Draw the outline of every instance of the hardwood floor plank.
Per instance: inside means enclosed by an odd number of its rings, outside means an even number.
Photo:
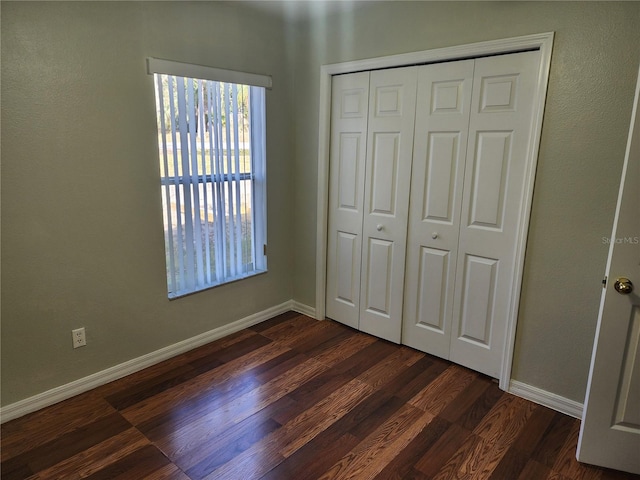
[[[145,477],[145,480],[192,480],[174,464],[169,464],[165,466]]]
[[[331,367],[340,372],[356,377],[394,353],[397,347],[395,345],[383,340],[378,339],[374,342],[367,342],[367,344],[355,351],[352,355],[344,356],[344,351],[339,361],[331,362]],[[323,361],[317,357],[315,357],[319,361]]]
[[[499,480],[507,478],[517,478],[525,468],[534,449],[536,448],[554,415],[553,411],[545,407],[540,406],[536,406],[515,440],[508,446],[508,450],[495,469],[489,478],[492,480]]]
[[[509,448],[496,467],[487,478],[491,480],[517,479],[525,467],[530,457],[525,453],[515,448]]]
[[[371,387],[365,383],[354,380],[338,390],[330,397],[315,405],[314,408],[306,411],[263,440],[240,454],[206,477],[206,480],[235,478],[252,479],[258,479],[282,462],[286,458],[310,441],[353,408],[365,397],[371,392]],[[259,466],[255,461],[256,457],[261,459]]]
[[[347,332],[346,337],[338,342],[333,342],[330,340],[324,344],[320,345],[316,351],[313,350],[307,354],[329,367],[336,365],[355,354],[372,343],[380,341],[374,337],[357,332],[355,333]]]
[[[326,342],[335,338],[335,337],[347,335],[352,331],[341,325],[328,319],[323,321],[317,321],[303,334],[299,336],[295,342],[290,345],[291,348],[295,348],[298,352],[308,354]]]
[[[240,453],[250,447],[252,443],[256,443],[281,425],[271,417],[280,410],[292,408],[295,402],[285,396],[251,416],[228,429],[222,431],[217,435],[201,443],[198,448],[187,452],[180,457],[175,457],[174,460],[181,469],[196,478],[201,478],[231,459],[235,455],[229,455],[228,452]],[[259,430],[259,434],[255,436],[254,429]],[[247,439],[252,440],[247,443]]]
[[[179,457],[220,432],[245,419],[277,400],[326,369],[326,365],[320,363],[313,359],[310,359],[271,381],[245,394],[226,403],[219,405],[209,413],[202,416],[193,422],[171,432],[168,436],[157,442],[162,450],[172,457]]]
[[[2,425],[1,432],[2,443],[1,456],[1,462],[50,442],[62,435],[115,413],[115,409],[104,399],[97,396],[92,392],[88,392],[42,410],[35,412]]]
[[[640,476],[629,473],[602,468],[601,480],[637,480]]]
[[[30,468],[28,464],[24,463],[8,463],[1,466],[0,470],[3,480],[17,480],[29,478],[33,478],[34,471]]]
[[[575,420],[562,414],[556,412],[549,426],[543,435],[539,444],[534,450],[531,455],[532,459],[546,466],[551,470],[560,452],[566,441]]]
[[[322,399],[327,397],[333,392],[353,380],[353,376],[329,368],[309,381],[301,385],[296,389],[286,395],[294,401],[294,406],[287,410],[280,411],[273,419],[284,425],[304,412]]]
[[[125,390],[122,390],[105,397],[108,402],[117,410],[122,410],[175,386],[187,381],[197,376],[200,373],[190,365],[186,364],[175,368],[170,371],[165,373],[141,382]],[[217,366],[223,364],[220,361]]]
[[[526,426],[518,436],[511,447],[524,453],[528,456],[535,450],[543,436],[549,427],[554,418],[555,412],[548,408],[542,406],[538,406],[531,416]]]
[[[277,341],[289,345],[297,343],[301,339],[306,337],[308,328],[309,329],[317,328],[318,321],[303,315],[299,315],[288,319],[260,332],[262,336],[273,341]]]
[[[291,439],[281,451],[285,457],[289,457],[296,451],[349,412],[373,391],[370,385],[355,379],[334,392],[325,399],[320,401],[294,419],[283,426],[282,431]]]
[[[273,343],[269,340],[261,335],[253,335],[219,349],[207,355],[201,356],[195,359],[189,361],[189,365],[201,371],[206,371],[214,368],[223,363],[227,363],[240,357],[261,347]]]
[[[89,424],[81,426],[31,450],[22,453],[3,462],[0,466],[4,473],[22,469],[26,466],[34,473],[48,468],[99,443],[125,431],[132,427],[129,423],[115,412],[107,416],[100,418]]]
[[[436,416],[471,383],[478,375],[477,373],[456,365],[452,365],[426,387],[412,398],[409,403],[425,411],[429,411]]]
[[[416,478],[417,473],[413,467],[419,460],[427,449],[431,448],[437,441],[450,427],[451,423],[441,417],[436,417],[390,462],[386,466],[375,478],[377,480],[402,480],[410,478]],[[427,478],[421,472],[418,476]]]
[[[323,323],[326,322],[330,323],[331,329],[335,329],[336,335],[322,341],[317,342],[315,345],[310,345],[304,350],[301,352],[313,357],[314,357],[321,353],[326,352],[335,346],[340,344],[350,338],[360,335],[358,331],[335,322],[325,320]],[[292,346],[292,348],[298,348],[297,344]]]
[[[413,365],[425,356],[423,353],[406,347],[395,347],[393,353],[374,365],[357,377],[362,381],[368,383],[375,388],[377,388],[396,378],[400,373]]]
[[[443,360],[433,357],[426,361],[427,364],[425,370],[408,382],[397,391],[395,395],[403,400],[407,402],[418,394],[427,386],[438,378],[442,373],[448,369],[451,364]],[[416,365],[423,364],[424,361],[419,360]]]
[[[510,395],[503,395],[500,399],[478,424],[473,432],[478,435],[489,440],[498,438],[505,433],[504,431],[514,418],[519,418],[519,414],[522,409],[526,407],[527,402],[521,398]],[[514,427],[518,428],[519,424]]]
[[[432,421],[434,417],[431,413],[422,411],[410,405],[406,405],[374,431],[354,449],[333,466],[319,478],[320,480],[339,479],[372,479],[396,456]]]
[[[364,417],[354,417],[353,420],[356,424],[347,431],[355,437],[364,440],[369,434],[381,425],[391,416],[400,410],[405,404],[404,402],[390,394],[390,392],[377,392],[364,401],[372,400],[371,405],[363,405],[363,410],[370,412]],[[371,407],[373,403],[380,405],[372,411]],[[381,400],[385,400],[383,404]]]
[[[445,480],[465,478],[459,474],[474,467],[469,465],[469,461],[474,461],[478,460],[469,456],[475,451],[481,450],[486,440],[475,434],[471,433],[462,444],[455,452],[433,476],[433,480]],[[467,478],[471,478],[469,475]]]
[[[358,406],[350,411],[286,459],[264,477],[276,480],[284,478],[298,478],[316,479],[341,458],[358,443],[370,432],[382,424],[390,413],[399,410],[404,403],[393,397],[392,392],[378,390],[364,399]],[[294,476],[277,476],[284,472],[295,472]],[[356,437],[359,433],[363,434],[361,438]],[[303,468],[306,462],[308,468]],[[322,452],[321,458],[317,453]]]
[[[260,480],[281,480],[285,479],[308,480],[315,480],[332,465],[358,444],[359,440],[348,433],[341,435],[323,435],[333,429],[327,429],[283,461],[263,476]],[[338,433],[336,429],[332,433]]]
[[[500,390],[497,384],[491,383],[489,386],[468,409],[461,414],[456,421],[456,423],[469,430],[474,430],[484,417],[505,394],[504,392]]]
[[[476,437],[471,432],[456,424],[452,424],[423,455],[414,466],[418,470],[426,475],[430,478],[435,476],[445,465],[461,448],[468,441],[472,442],[476,441]],[[466,448],[472,448],[472,444]]]
[[[290,320],[296,318],[304,316],[294,311],[288,311],[265,321],[259,323],[250,327],[249,326],[249,330],[256,332],[261,333],[279,324]]]
[[[187,402],[182,405],[180,409],[171,409],[136,426],[154,441],[161,439],[179,429],[188,425],[222,405],[242,396],[268,382],[287,373],[290,369],[306,360],[305,356],[297,355],[292,350],[287,350],[282,354],[243,373],[217,384],[215,389],[207,389],[199,395],[193,397]]]
[[[286,346],[270,343],[251,352],[200,375],[187,383],[183,383],[125,409],[121,412],[132,424],[137,425],[159,415],[170,413],[196,398],[216,389],[218,385],[278,356],[289,350]]]
[[[258,335],[254,332],[248,329],[237,332],[164,361],[152,366],[148,367],[143,370],[96,388],[94,391],[97,395],[105,397],[124,390],[155,377],[162,375],[182,365],[184,365],[203,357],[210,357],[220,350],[236,343],[248,337]]]
[[[358,378],[386,357],[394,349],[387,342],[379,341],[371,344],[323,372],[288,394],[297,402],[297,408],[287,412],[283,412],[283,416],[276,418],[281,424],[285,424],[321,399],[326,397],[354,378]]]
[[[257,414],[242,422],[238,428],[225,431],[223,434],[216,437],[217,442],[209,442],[219,448],[214,450],[210,446],[208,450],[212,452],[205,458],[194,464],[191,463],[194,459],[190,452],[175,461],[182,468],[183,468],[190,478],[195,480],[204,478],[213,471],[228,462],[277,429],[282,425],[270,418],[263,419]],[[255,417],[260,418],[260,422],[255,421],[249,422]],[[196,452],[200,452],[204,449],[200,447]]]
[[[463,413],[473,406],[480,396],[483,395],[490,386],[492,382],[490,378],[483,375],[478,375],[465,389],[450,402],[446,406],[440,413],[439,416],[451,422],[455,422],[458,421]]]
[[[530,459],[525,466],[520,474],[517,478],[517,480],[546,480],[551,473],[551,469],[545,465],[542,464],[532,459]]]
[[[166,466],[171,462],[156,448],[150,444],[135,451],[116,462],[86,477],[87,480],[122,480],[141,479],[152,475]]]
[[[415,469],[411,469],[405,477],[399,478],[397,479],[400,480],[431,480],[430,478],[425,475],[421,472]]]
[[[2,425],[0,480],[148,479],[169,480],[223,479],[228,480],[313,480],[322,479],[435,480],[640,480],[638,476],[581,464],[575,460],[579,421],[501,391],[492,379],[436,357],[378,339],[329,320],[320,322],[291,311],[275,318],[233,334],[86,393]]]
[[[585,465],[578,462],[575,455],[578,439],[580,424],[579,420],[574,420],[572,424],[564,444],[560,450],[553,466],[552,471],[571,479],[582,480],[600,480],[602,471],[596,469],[590,468]]]
[[[50,467],[40,471],[31,478],[37,480],[63,479],[67,480],[84,478],[109,465],[116,462],[142,447],[150,444],[149,440],[136,429],[132,427],[117,435],[111,437],[89,448],[69,457]]]
[[[489,478],[504,456],[508,451],[513,442],[523,428],[536,407],[529,402],[513,402],[512,408],[508,410],[499,421],[495,421],[488,429],[478,428],[473,432],[484,439],[478,444],[475,451],[470,454],[468,459],[461,467],[457,476],[483,479]],[[485,418],[492,417],[490,412]]]

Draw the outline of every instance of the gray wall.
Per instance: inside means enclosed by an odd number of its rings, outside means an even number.
[[[2,405],[10,403],[129,360],[289,300],[292,296],[292,220],[289,214],[292,197],[291,82],[287,70],[286,32],[282,20],[246,9],[237,4],[189,2],[71,2],[18,3],[2,2],[2,285]],[[151,56],[273,75],[274,88],[267,93],[268,217],[269,270],[267,274],[172,301],[167,300],[153,77],[146,74],[145,58]],[[70,329],[85,325],[89,346],[72,350]]]
[[[556,37],[536,184],[517,338],[514,379],[582,402],[607,250],[600,238],[610,234],[640,54],[640,3],[377,2],[358,4],[353,12],[294,24],[240,2],[127,2],[19,3],[1,2],[2,185],[2,405],[6,405],[204,332],[292,298],[311,306],[315,305],[315,258],[319,69],[324,64],[555,30]],[[167,301],[152,78],[144,72],[147,55],[273,75],[274,87],[267,96],[269,274],[172,301]],[[89,346],[71,350],[70,329],[86,326]]]
[[[299,25],[296,85],[295,225],[296,243],[294,298],[303,303],[315,305],[315,253],[319,75],[320,65],[550,31],[556,32],[533,204],[515,349],[514,379],[577,401],[583,402],[607,251],[601,237],[610,235],[640,57],[640,3],[548,2],[374,2],[346,14]]]

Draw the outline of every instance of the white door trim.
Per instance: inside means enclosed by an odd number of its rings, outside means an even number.
[[[534,101],[533,114],[533,124],[523,196],[521,217],[522,221],[518,228],[515,263],[515,277],[518,281],[514,290],[515,300],[512,304],[507,321],[507,328],[503,363],[500,378],[500,388],[505,390],[509,388],[522,277],[532,198],[542,125],[542,121],[548,81],[554,33],[549,32],[518,37],[495,40],[477,43],[367,59],[321,66],[320,84],[318,154],[317,228],[316,249],[316,319],[325,319],[325,301],[326,279],[328,195],[331,91],[331,75],[351,73],[359,71],[421,64],[537,49],[541,52],[537,88]]]

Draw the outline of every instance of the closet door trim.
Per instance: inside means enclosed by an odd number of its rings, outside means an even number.
[[[531,205],[538,154],[554,36],[552,32],[524,36],[476,43],[334,64],[322,65],[320,75],[319,128],[318,143],[318,180],[317,203],[316,272],[316,319],[325,319],[327,240],[328,205],[329,193],[329,164],[331,97],[331,79],[333,75],[362,71],[431,63],[500,54],[512,53],[528,50],[541,50],[536,93],[534,100],[530,149],[528,153],[521,217],[522,221],[517,234],[515,264],[515,276],[518,280],[514,293],[514,298],[507,321],[507,329],[500,380],[500,389],[507,390],[510,382],[516,326],[523,271],[524,257],[530,217]]]

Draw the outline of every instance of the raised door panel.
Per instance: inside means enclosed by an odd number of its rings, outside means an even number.
[[[331,139],[330,154],[328,227],[327,252],[326,316],[358,329],[360,298],[363,206],[364,202],[364,183],[369,93],[369,74],[365,72],[332,77]]]
[[[394,216],[396,215],[396,202],[399,186],[397,182],[398,171],[400,167],[399,162],[399,154],[400,132],[376,132],[373,136],[371,161],[371,166],[372,172],[369,193],[371,214]]]
[[[458,236],[462,201],[463,179],[466,157],[467,135],[470,115],[474,64],[474,60],[419,66],[417,94],[417,104],[409,215],[402,343],[444,358],[449,357],[454,284],[455,284]]]
[[[456,272],[456,276],[462,282],[455,292],[450,359],[456,362],[495,377],[500,377],[504,352],[508,317],[513,314],[517,304],[515,296],[520,279],[516,278],[515,257],[518,232],[525,228],[522,204],[526,170],[531,160],[532,110],[540,56],[540,51],[527,52],[476,59],[474,73],[474,87],[469,128]]]
[[[482,348],[489,348],[491,334],[493,311],[495,306],[496,280],[499,262],[497,260],[467,255],[465,259],[462,283],[462,299],[459,336],[460,340]]]
[[[636,435],[640,435],[640,320],[640,305],[634,305],[631,310],[627,340],[622,359],[622,365],[614,410],[614,417],[613,428],[630,431]]]
[[[363,253],[360,314],[360,330],[394,342],[399,343],[401,338],[401,328],[408,205],[415,106],[417,67],[411,67],[371,72],[367,145],[367,167],[365,175],[364,217],[363,226]]]
[[[476,140],[476,154],[474,160],[473,177],[469,213],[469,226],[477,227],[479,226],[491,229],[501,229],[505,200],[507,174],[511,158],[510,142],[513,132],[478,132]]]

